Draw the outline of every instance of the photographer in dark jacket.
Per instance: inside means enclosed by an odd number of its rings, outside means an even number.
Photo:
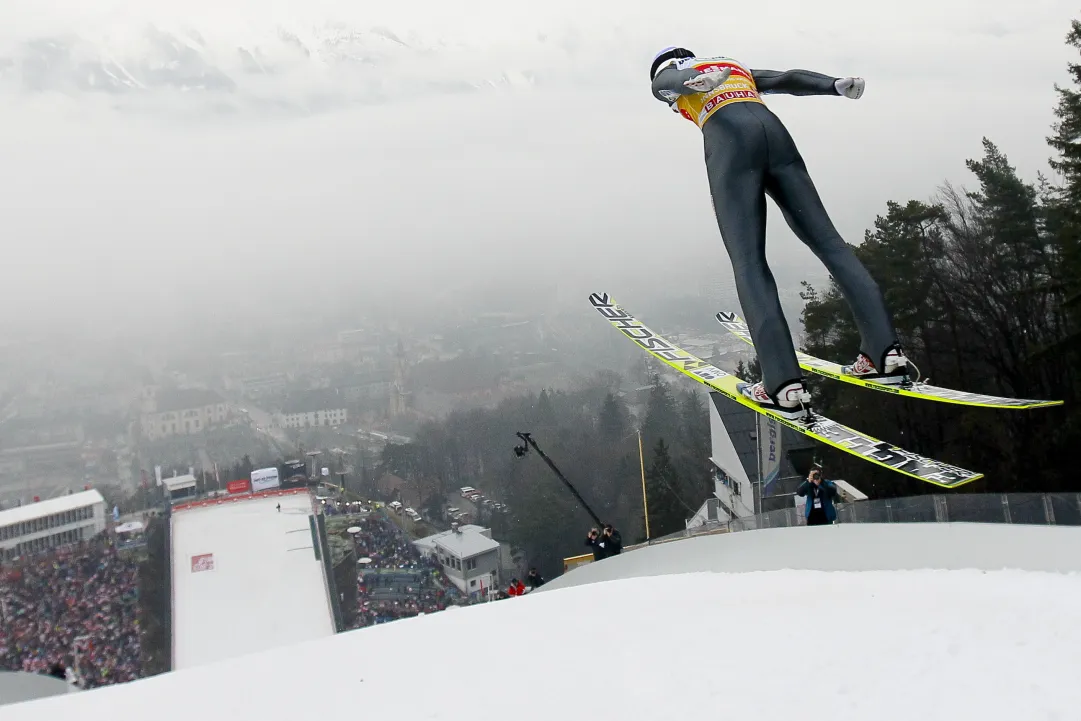
[[[796,492],[798,496],[806,498],[805,513],[807,526],[832,524],[836,518],[836,512],[834,501],[839,495],[835,484],[831,481],[822,480],[821,470],[816,468],[811,471],[806,481],[800,485]]]
[[[601,561],[609,555],[606,545],[598,529],[594,528],[589,533],[586,540],[586,545],[591,547],[593,552],[594,561]]]
[[[605,547],[608,551],[609,555],[617,555],[621,553],[622,549],[622,541],[620,532],[609,524],[604,527],[604,533],[603,538]]]

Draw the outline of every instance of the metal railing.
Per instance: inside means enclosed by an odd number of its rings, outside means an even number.
[[[837,504],[837,523],[877,523],[956,522],[1028,524],[1081,526],[1081,493],[1009,493],[1005,494],[984,494],[930,495],[865,501]],[[787,508],[723,522],[715,521],[627,546],[626,550],[702,535],[760,529],[790,527],[806,525],[802,502],[799,507]]]

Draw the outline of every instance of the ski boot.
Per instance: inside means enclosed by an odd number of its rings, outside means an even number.
[[[909,375],[909,362],[903,351],[899,345],[894,344],[888,348],[884,354],[882,362],[882,371],[875,365],[871,358],[861,351],[853,364],[842,366],[842,374],[878,383],[894,385],[911,384],[912,380]]]
[[[811,420],[810,402],[811,398],[801,381],[797,380],[782,384],[775,396],[771,396],[766,390],[763,382],[751,383],[745,382],[738,384],[736,390],[743,397],[753,401],[763,407],[780,414],[791,420]]]

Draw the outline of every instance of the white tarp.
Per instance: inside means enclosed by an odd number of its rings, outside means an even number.
[[[711,456],[709,460],[732,479],[738,482],[746,489],[750,488],[750,481],[716,405],[723,397],[716,393],[711,393],[711,402],[709,407],[711,438]]]
[[[142,531],[144,527],[143,523],[139,521],[130,521],[116,526],[115,531],[118,534],[132,533]]]
[[[279,475],[277,467],[254,470],[251,473],[251,480],[252,490],[256,492],[273,488],[279,487]]]

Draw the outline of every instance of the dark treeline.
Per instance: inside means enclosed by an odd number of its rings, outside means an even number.
[[[455,499],[459,488],[468,485],[509,506],[511,513],[486,519],[496,536],[521,550],[527,561],[548,576],[562,572],[561,559],[586,552],[585,536],[593,521],[534,452],[518,459],[513,452],[518,431],[529,432],[567,476],[602,520],[620,528],[627,543],[645,537],[638,435],[641,428],[652,537],[680,529],[712,489],[709,465],[709,428],[704,394],[689,390],[675,390],[657,376],[641,400],[620,391],[622,379],[614,373],[602,373],[576,390],[552,391],[505,401],[495,408],[455,412],[441,422],[423,425],[411,444],[386,446],[379,471],[403,477],[412,495],[423,500],[424,509],[434,517],[440,516],[442,498]],[[640,421],[631,415],[631,407],[639,409]]]
[[[1002,150],[985,138],[982,157],[966,162],[972,176],[968,190],[946,184],[931,201],[890,202],[856,251],[883,289],[908,355],[935,385],[998,395],[1066,400],[1065,407],[1024,411],[991,410],[896,398],[832,382],[815,382],[818,409],[831,417],[918,452],[985,473],[987,477],[965,488],[971,491],[1051,491],[1081,489],[1070,451],[1079,446],[1081,415],[1077,409],[1081,270],[1081,66],[1070,64],[1073,87],[1059,88],[1055,123],[1050,137],[1051,165],[1059,176],[1054,182],[1042,177],[1031,183],[1019,177]],[[805,350],[815,355],[836,360],[852,358],[859,343],[850,311],[833,283],[823,291],[805,285]],[[829,458],[836,475],[856,480],[877,495],[924,493],[931,488],[837,452]],[[1081,50],[1081,26],[1075,20],[1066,42]]]
[[[146,532],[147,546],[147,556],[139,563],[138,578],[138,590],[139,600],[138,617],[142,671],[143,675],[149,676],[169,671],[172,663],[171,622],[172,599],[170,570],[169,519],[163,515],[155,514],[148,519]]]

